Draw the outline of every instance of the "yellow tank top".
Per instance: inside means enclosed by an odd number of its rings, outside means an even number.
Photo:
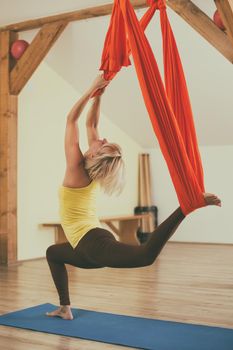
[[[99,191],[99,183],[93,180],[88,186],[80,188],[71,188],[63,186],[60,186],[59,191],[59,202],[60,206],[59,211],[61,223],[63,229],[67,239],[74,249],[75,248],[83,236],[90,230],[97,227],[101,227],[101,225],[97,215],[96,204],[97,195]]]

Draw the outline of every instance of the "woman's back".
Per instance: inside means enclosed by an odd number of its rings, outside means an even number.
[[[96,202],[99,191],[99,184],[97,181],[93,181],[88,185],[84,187],[74,188],[66,187],[62,185],[59,189],[59,197],[60,211],[59,209],[61,224],[65,234],[72,247],[75,248],[82,237],[90,230],[97,227],[101,227],[97,214]]]

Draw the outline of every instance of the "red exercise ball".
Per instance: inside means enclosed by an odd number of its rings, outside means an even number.
[[[225,30],[226,29],[224,25],[220,16],[220,14],[218,10],[216,10],[213,16],[213,20],[216,25],[222,30]]]
[[[29,45],[29,43],[27,41],[23,40],[17,40],[12,44],[11,49],[11,53],[12,57],[16,59],[16,60],[20,58],[23,54]]]

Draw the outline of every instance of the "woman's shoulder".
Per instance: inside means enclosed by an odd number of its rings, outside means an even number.
[[[73,169],[67,168],[65,174],[64,180],[63,181],[62,186],[70,188],[83,188],[88,186],[92,181],[87,173],[84,168],[82,168],[76,169],[78,168]]]

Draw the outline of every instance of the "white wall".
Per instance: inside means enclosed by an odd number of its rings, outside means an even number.
[[[66,82],[45,64],[42,64],[22,92],[19,99],[19,109],[18,158],[18,259],[22,260],[44,256],[47,247],[53,243],[53,230],[39,227],[41,223],[58,221],[58,203],[57,190],[63,179],[65,167],[64,142],[64,135],[66,116],[71,107],[79,97],[78,93]],[[121,143],[126,162],[127,186],[122,194],[118,197],[108,197],[101,195],[99,203],[99,214],[103,216],[133,213],[133,209],[137,202],[137,184],[138,154],[141,148],[122,131],[106,118],[102,116],[100,133],[111,141]],[[81,146],[84,151],[86,147],[85,138],[84,122],[85,117],[80,127]]]
[[[211,192],[216,194],[222,199],[222,207],[207,207],[199,209],[187,216],[187,217],[171,240],[177,241],[194,242],[229,243],[233,243],[232,214],[233,204],[232,206],[233,190],[232,182],[233,176],[233,169],[232,165],[233,153],[233,145],[227,146],[200,147],[200,151],[203,163],[205,178],[205,186],[206,192]],[[159,149],[149,151],[151,155],[151,168],[153,183],[153,196],[154,204],[158,206],[159,212],[159,222],[163,221],[179,204],[164,160]]]

